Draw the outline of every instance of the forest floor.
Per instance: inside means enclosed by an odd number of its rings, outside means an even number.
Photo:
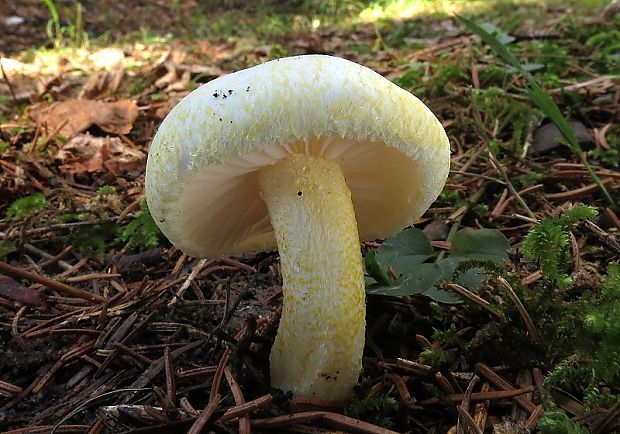
[[[300,2],[296,9],[271,0],[249,9],[234,1],[52,2],[4,0],[0,18],[0,285],[0,432],[14,433],[67,433],[128,432],[132,433],[235,432],[494,433],[611,433],[620,431],[620,201],[620,18],[601,1],[379,1],[368,7],[359,2]],[[228,73],[283,56],[318,53],[336,55],[366,65],[421,98],[441,120],[452,145],[452,169],[443,193],[421,219],[397,238],[407,251],[428,251],[426,262],[449,270],[426,288],[404,288],[402,276],[420,271],[393,269],[382,261],[382,239],[362,244],[368,272],[367,332],[362,375],[351,402],[320,402],[291,396],[269,387],[269,353],[278,325],[282,294],[277,252],[230,258],[195,259],[174,248],[159,232],[143,202],[144,172],[149,146],[159,124],[180,99],[200,85]],[[580,147],[570,146],[529,90],[532,76],[559,107]],[[484,27],[518,59],[526,73],[503,60],[453,14],[463,14]]]

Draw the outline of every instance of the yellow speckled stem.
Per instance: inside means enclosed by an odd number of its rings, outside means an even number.
[[[349,398],[360,373],[365,331],[365,302],[364,279],[358,231],[350,193],[338,162],[308,155],[295,154],[261,170],[258,177],[262,196],[268,207],[280,255],[284,296],[282,317],[271,355],[271,378],[273,386],[297,395],[327,400],[340,400]]]

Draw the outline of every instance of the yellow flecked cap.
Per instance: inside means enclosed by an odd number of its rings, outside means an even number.
[[[279,59],[218,78],[193,91],[176,106],[162,123],[151,145],[146,170],[146,195],[149,208],[157,224],[175,246],[194,257],[213,257],[276,249],[276,243],[267,208],[259,193],[257,171],[291,154],[305,154],[338,161],[350,191],[361,240],[384,238],[411,224],[420,217],[440,193],[448,174],[450,160],[448,139],[440,122],[419,99],[368,68],[341,58],[323,55],[307,55]]]

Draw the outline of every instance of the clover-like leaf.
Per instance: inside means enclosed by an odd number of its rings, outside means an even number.
[[[429,263],[427,264],[418,264],[414,273],[401,277],[390,285],[373,284],[367,287],[367,293],[392,296],[404,296],[419,295],[426,296],[438,302],[449,304],[454,304],[463,302],[458,297],[437,287],[437,283],[442,279],[443,275],[442,267],[436,264]]]
[[[451,257],[461,257],[469,259],[488,260],[495,262],[500,262],[508,258],[507,251],[510,246],[508,241],[502,233],[494,229],[476,229],[466,228],[457,232],[452,240],[451,249]]]
[[[387,240],[377,249],[377,253],[381,262],[389,266],[392,266],[397,273],[401,273],[413,266],[422,263],[426,260],[434,253],[430,242],[422,230],[415,228],[409,228],[401,232],[395,236]]]

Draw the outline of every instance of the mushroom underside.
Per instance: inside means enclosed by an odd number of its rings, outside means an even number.
[[[189,180],[180,197],[179,208],[184,232],[195,246],[204,246],[204,251],[188,251],[195,256],[216,256],[224,254],[232,255],[256,251],[275,249],[276,245],[274,233],[266,203],[259,195],[258,171],[264,167],[273,165],[288,155],[304,154],[338,162],[350,191],[361,240],[381,238],[389,235],[411,223],[412,208],[416,198],[422,196],[418,163],[398,150],[380,143],[352,141],[336,138],[321,138],[280,145],[273,145],[223,164],[211,166]]]

